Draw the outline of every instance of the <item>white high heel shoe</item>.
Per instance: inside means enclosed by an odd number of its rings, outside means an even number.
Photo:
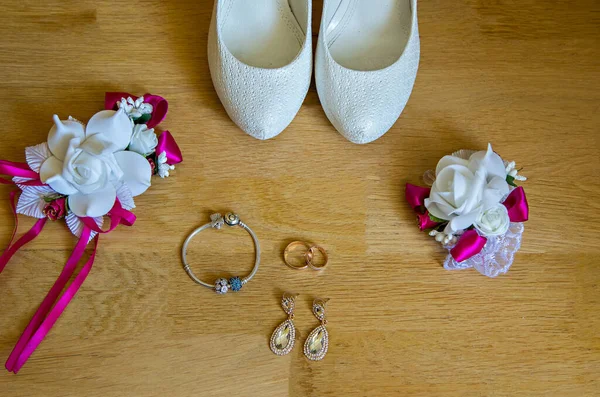
[[[231,119],[245,132],[258,139],[269,139],[281,133],[291,122],[299,110],[308,91],[312,72],[312,47],[311,26],[312,0],[215,0],[208,44],[208,59],[213,83],[219,97]]]
[[[388,131],[398,119],[410,96],[416,77],[420,55],[420,47],[417,16],[417,0],[325,0],[315,64],[316,85],[321,103],[330,121],[343,136],[355,143],[366,143],[376,140]]]

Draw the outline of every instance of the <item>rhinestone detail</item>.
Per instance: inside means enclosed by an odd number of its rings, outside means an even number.
[[[220,278],[215,281],[215,292],[220,295],[225,294],[228,292],[229,288],[229,284],[227,279],[223,278]]]
[[[293,297],[284,297],[281,302],[282,307],[286,314],[291,315],[293,312],[295,308],[295,302]]]
[[[233,292],[237,292],[240,291],[243,285],[242,280],[238,277],[237,276],[229,279],[229,281],[230,287]]]
[[[279,325],[274,331],[271,337],[270,342],[270,348],[276,355],[281,356],[288,354],[292,349],[295,343],[295,339],[296,331],[294,324],[292,320],[288,319]],[[286,347],[281,347],[282,332],[288,332],[287,339],[288,341]]]
[[[329,340],[328,331],[324,325],[320,325],[313,330],[309,335],[304,345],[304,353],[309,360],[316,361],[322,360],[325,356],[328,350]]]
[[[313,306],[313,313],[318,320],[323,321],[325,317],[325,309],[323,304],[319,303],[314,303]]]

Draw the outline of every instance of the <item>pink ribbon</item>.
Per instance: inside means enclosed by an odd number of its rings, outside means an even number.
[[[7,175],[11,177],[18,177],[22,178],[31,179],[29,181],[19,182],[19,184],[24,185],[32,185],[39,186],[44,185],[40,180],[39,174],[31,170],[26,163],[10,162],[11,161],[0,160],[0,175]],[[0,178],[0,183],[5,184],[15,184],[11,179]]]
[[[407,201],[413,210],[423,213],[424,211],[424,203],[425,199],[429,197],[431,189],[414,185],[407,183],[405,191],[405,196]]]
[[[461,262],[470,258],[479,253],[483,249],[488,239],[479,235],[476,230],[472,229],[463,233],[455,247],[449,252],[457,262]],[[529,214],[528,205],[523,187],[516,187],[509,195],[503,203],[508,211],[510,222],[524,222],[528,220]]]
[[[50,290],[22,334],[10,355],[5,365],[6,369],[11,372],[18,373],[21,368],[39,345],[73,298],[88,275],[92,267],[96,253],[98,241],[98,236],[96,236],[92,254],[87,262],[71,284],[57,301],[59,295],[73,274],[84,253],[92,231],[85,226],[75,248],[55,283]]]
[[[5,365],[7,370],[16,374],[30,357],[45,337],[76,294],[91,270],[96,254],[99,235],[95,237],[93,250],[89,259],[71,284],[59,298],[59,296],[74,273],[77,265],[84,253],[92,232],[107,233],[113,230],[120,224],[132,226],[136,219],[134,214],[122,208],[121,203],[117,200],[108,215],[111,223],[109,230],[102,231],[91,218],[82,218],[84,225],[82,233],[72,253],[59,277],[48,293],[22,334],[10,355]],[[15,221],[15,228],[8,247],[0,257],[0,273],[15,253],[23,246],[39,235],[46,223],[48,218],[39,219],[32,228],[13,244],[14,239],[18,226],[18,220],[15,202],[16,192],[10,192],[10,203]],[[38,174],[25,168],[26,164],[13,163],[0,160],[0,173],[7,175],[29,178],[31,183],[41,185]],[[15,184],[10,180],[0,178],[3,184]]]
[[[84,227],[78,242],[59,277],[36,312],[15,346],[6,363],[6,369],[11,372],[17,373],[29,358],[42,341],[73,298],[87,277],[92,268],[97,249],[99,235],[95,237],[92,255],[71,284],[57,301],[59,295],[73,274],[77,264],[83,255],[92,231],[100,233],[107,233],[113,230],[120,224],[132,226],[136,219],[134,214],[122,208],[118,199],[108,215],[111,223],[109,230],[101,230],[92,218],[81,218]],[[31,241],[38,234],[48,218],[44,218],[35,225],[41,224],[39,230],[34,226],[36,234],[25,242]],[[16,247],[22,239],[10,247],[7,252],[15,247],[10,256],[21,247]]]
[[[483,248],[487,242],[487,238],[480,236],[475,229],[470,229],[463,233],[460,238],[455,247],[450,250],[450,253],[457,262],[461,262],[470,258],[479,253]]]
[[[425,199],[429,197],[430,193],[430,188],[426,188],[406,183],[405,196],[407,201],[411,207],[417,214],[417,225],[421,231],[433,228],[440,224],[430,219],[428,211],[425,208],[424,203]]]
[[[14,254],[22,247],[38,236],[46,223],[47,218],[39,219],[34,226],[13,244],[13,241],[18,228],[18,220],[15,203],[16,195],[16,191],[12,191],[9,196],[11,209],[15,222],[15,226],[8,246],[0,257],[0,274]],[[27,164],[0,160],[0,174],[12,177],[18,177],[30,179],[29,181],[20,182],[20,184],[35,185],[43,185],[39,179],[39,174],[31,170]],[[12,179],[0,178],[0,183],[5,184],[15,184]]]
[[[524,222],[528,220],[529,216],[529,211],[528,204],[524,190],[522,187],[518,187],[512,190],[512,191],[503,203],[503,205],[507,208],[509,216],[511,222]]]
[[[12,245],[12,241],[16,232],[16,227],[10,242],[8,246],[0,257],[0,272],[1,274],[6,265],[17,251],[25,245],[37,237],[41,232],[47,221],[47,218],[42,218],[37,221],[31,229],[22,236]],[[16,211],[13,211],[15,218],[16,220]]]
[[[126,226],[132,226],[136,220],[136,216],[132,213],[122,208],[119,200],[117,199],[113,207],[107,215],[110,220],[110,225],[108,230],[101,230],[96,223],[93,218],[88,217],[80,218],[84,225],[90,229],[98,233],[105,234],[110,232],[114,230],[118,225],[122,224]]]
[[[136,219],[134,214],[122,208],[118,199],[108,215],[111,223],[109,230],[101,230],[92,218],[80,218],[84,224],[82,233],[74,249],[63,270],[34,315],[30,322],[21,336],[6,363],[6,369],[11,372],[17,373],[40,344],[82,285],[92,268],[97,249],[99,235],[95,236],[92,255],[71,284],[57,301],[59,295],[73,274],[77,265],[84,253],[92,231],[100,233],[107,233],[113,230],[120,224],[132,226]],[[26,238],[27,234],[13,245],[9,247],[3,255],[8,255],[8,259],[25,243],[30,241],[38,235],[47,218],[38,221],[31,232],[27,232],[32,235]]]
[[[182,153],[175,140],[169,131],[165,131],[158,137],[158,144],[155,150],[157,155],[159,155],[165,151],[167,158],[167,163],[171,165],[177,164],[183,161]]]
[[[162,97],[150,94],[144,94],[144,102],[153,105],[153,111],[150,120],[145,124],[149,128],[154,128],[164,120],[168,111],[168,102]],[[105,110],[117,110],[117,103],[121,101],[121,99],[131,97],[134,101],[138,99],[137,96],[122,92],[107,92],[105,95]]]

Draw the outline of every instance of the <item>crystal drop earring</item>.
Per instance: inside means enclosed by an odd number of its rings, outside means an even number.
[[[317,326],[309,335],[304,344],[304,353],[309,360],[316,361],[322,360],[326,354],[328,350],[329,339],[328,332],[326,328],[327,321],[325,317],[325,308],[326,304],[329,299],[315,299],[313,303],[313,313],[317,319],[321,322],[321,325]]]
[[[284,293],[281,302],[282,307],[286,314],[288,314],[288,318],[275,329],[270,340],[270,349],[277,355],[282,356],[288,354],[293,348],[295,341],[296,329],[293,321],[294,317],[295,301],[297,295],[286,293]]]

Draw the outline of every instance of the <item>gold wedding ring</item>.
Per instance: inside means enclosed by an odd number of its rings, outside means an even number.
[[[309,248],[307,259],[308,265],[312,270],[320,271],[324,269],[328,264],[329,260],[328,255],[324,248],[320,246],[314,245]],[[315,264],[314,261],[316,251],[320,252],[323,257],[323,263],[319,264]]]
[[[327,253],[324,248],[316,245],[312,245],[302,241],[292,241],[285,249],[283,255],[285,264],[289,267],[295,270],[303,270],[309,267],[314,270],[319,271],[323,270],[328,264],[329,259]],[[296,260],[293,264],[290,258],[296,247],[304,247],[305,249],[301,256],[302,262],[298,263]],[[323,263],[317,264],[314,263],[315,254],[320,254],[323,258]]]

